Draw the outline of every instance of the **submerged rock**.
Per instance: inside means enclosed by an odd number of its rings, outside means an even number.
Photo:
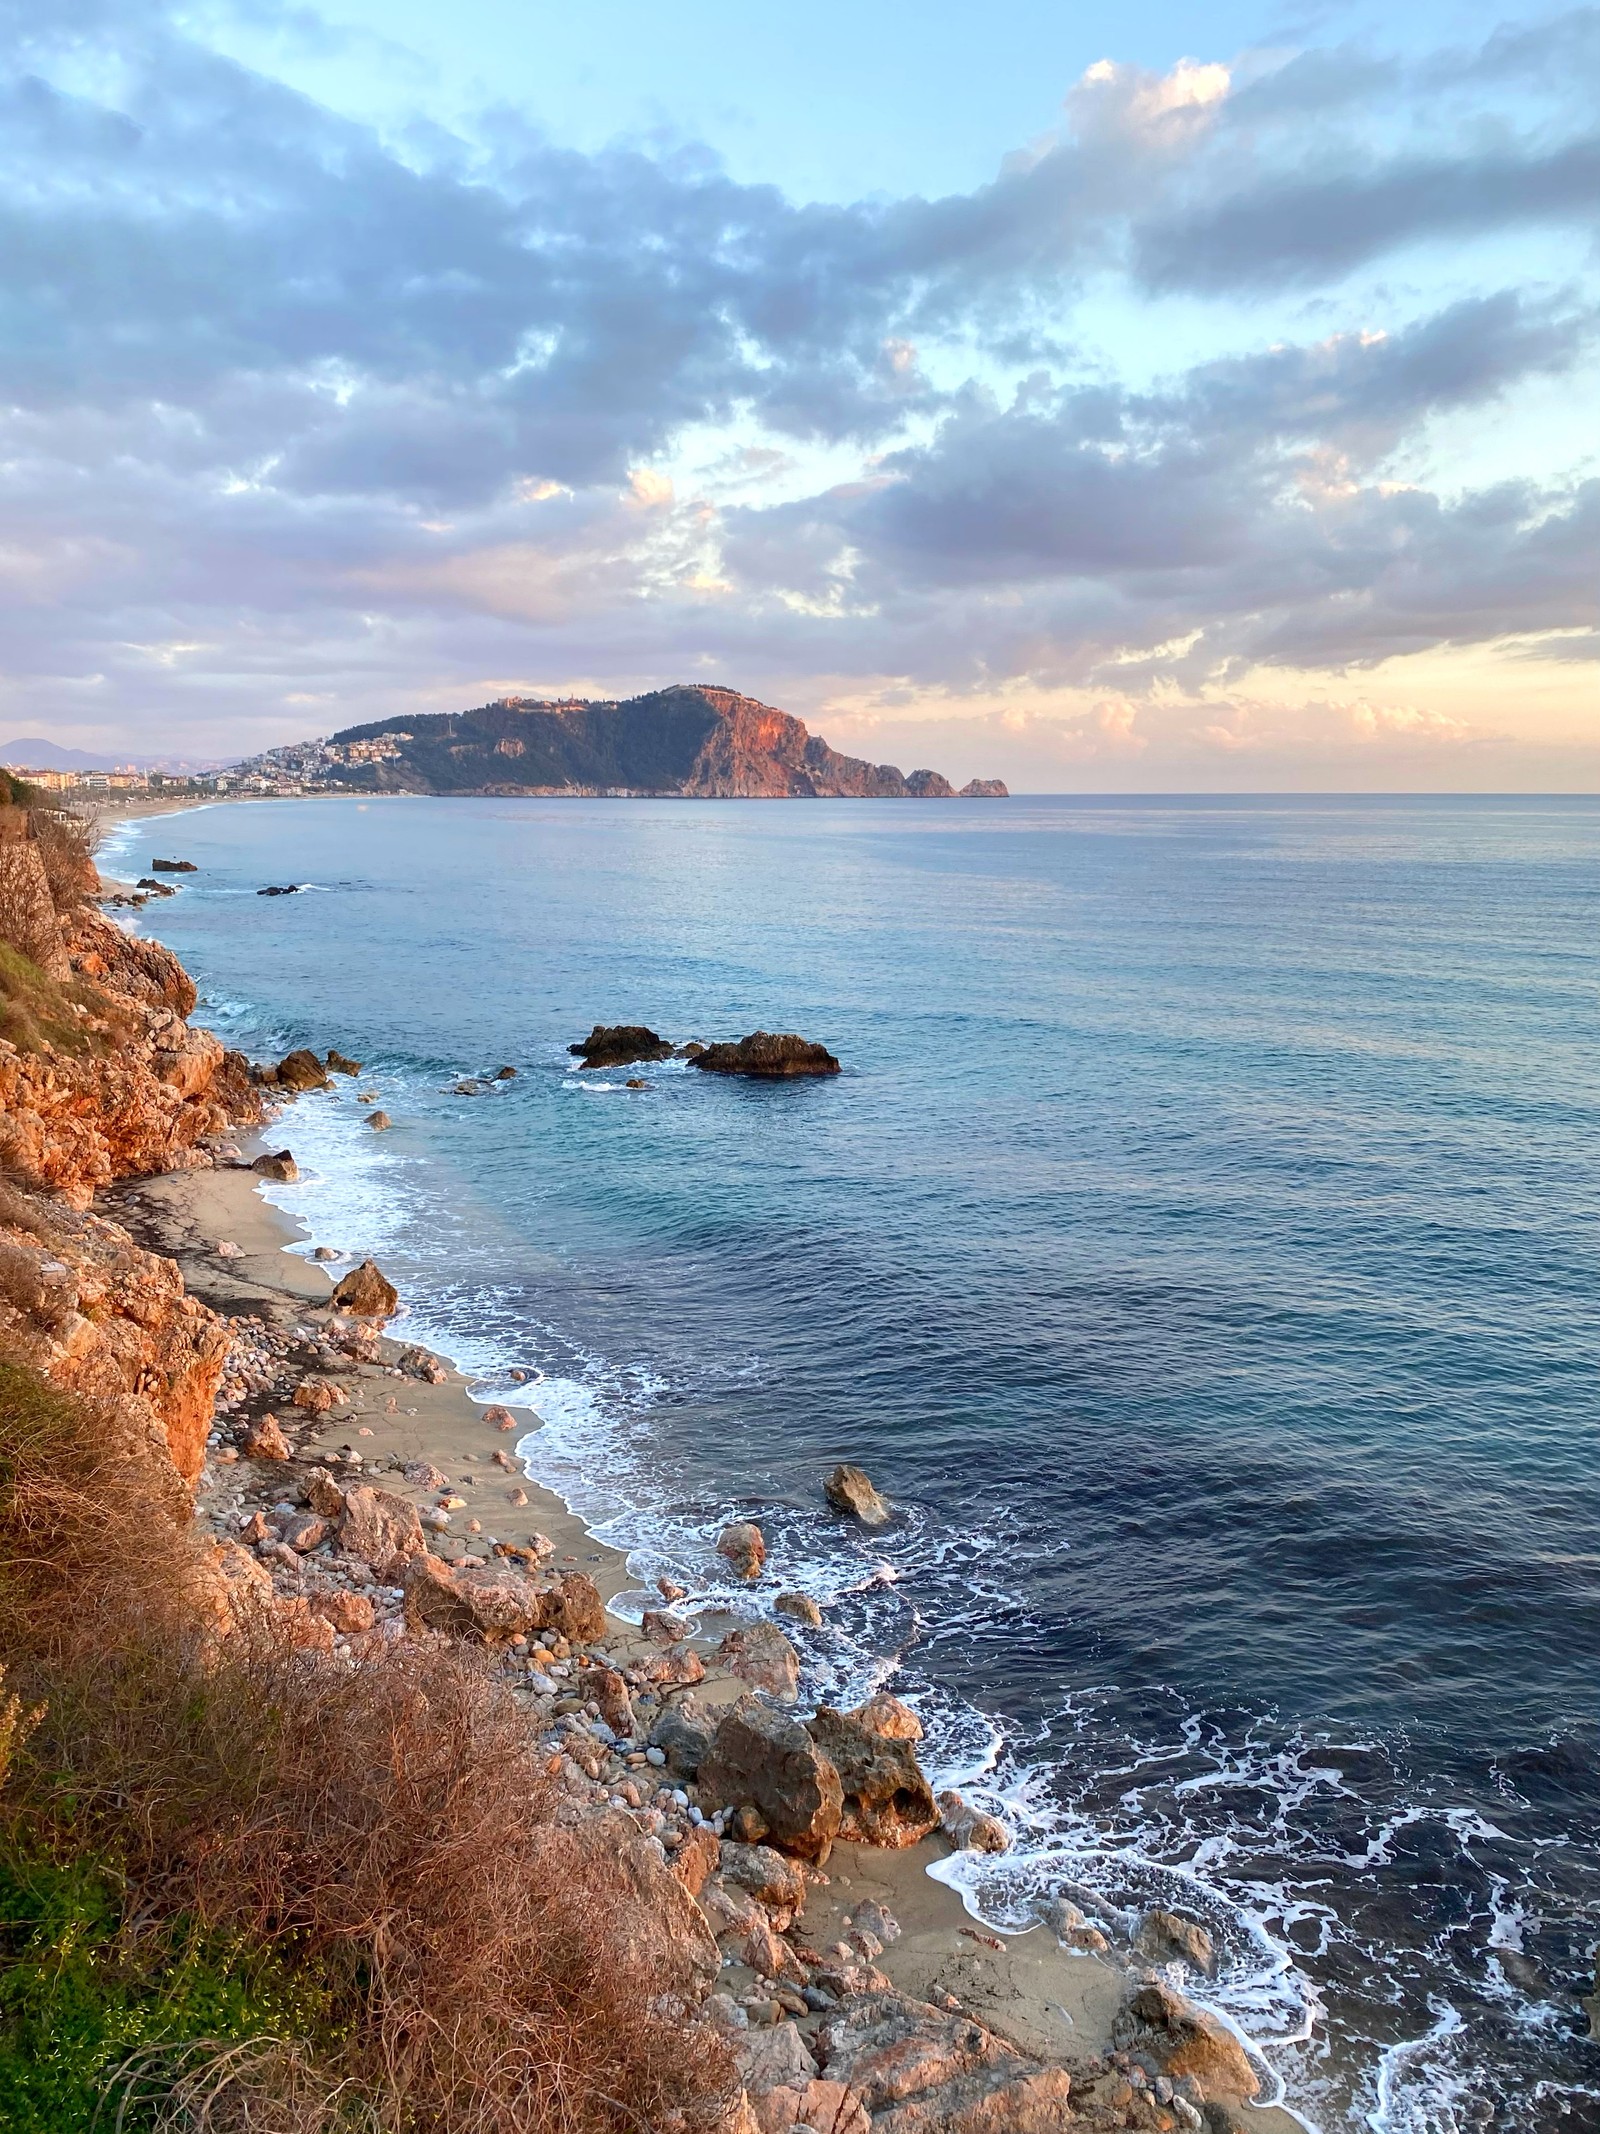
[[[789,1591],[777,1594],[774,1604],[775,1611],[786,1615],[810,1628],[821,1628],[823,1624],[822,1610],[819,1605],[811,1596],[799,1591]]]
[[[584,1070],[614,1067],[641,1061],[658,1061],[672,1057],[673,1047],[647,1026],[637,1025],[602,1026],[596,1023],[587,1039],[568,1047],[569,1054],[580,1058]]]
[[[286,1149],[273,1153],[263,1154],[252,1163],[251,1168],[255,1173],[277,1182],[294,1182],[299,1178],[298,1168],[291,1152]]]
[[[758,1031],[735,1042],[712,1044],[694,1057],[692,1063],[698,1070],[763,1078],[788,1078],[838,1075],[841,1063],[821,1045],[792,1034],[774,1034]]]
[[[330,1071],[353,1077],[359,1075],[362,1063],[353,1060],[333,1049],[329,1049],[326,1055],[326,1065]]]
[[[888,1523],[892,1515],[890,1507],[863,1470],[856,1466],[840,1463],[823,1482],[824,1494],[830,1506],[869,1527],[878,1527]]]
[[[1202,1925],[1184,1915],[1161,1909],[1153,1909],[1140,1920],[1135,1939],[1139,1951],[1158,1962],[1182,1961],[1203,1974],[1210,1974],[1214,1960],[1212,1937]]]
[[[386,1111],[378,1109],[367,1115],[366,1124],[371,1131],[384,1131],[389,1129],[393,1123]]]

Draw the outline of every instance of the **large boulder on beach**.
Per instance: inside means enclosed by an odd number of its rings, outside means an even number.
[[[737,1041],[709,1045],[693,1059],[692,1066],[703,1071],[761,1078],[788,1078],[838,1075],[841,1063],[821,1045],[792,1034],[774,1034],[758,1031]]]
[[[798,1692],[799,1657],[792,1643],[775,1624],[760,1622],[739,1628],[728,1634],[718,1648],[717,1659],[736,1677],[783,1702],[792,1702]]]
[[[413,1633],[431,1629],[464,1640],[498,1646],[543,1629],[543,1593],[523,1574],[504,1568],[451,1569],[429,1554],[415,1556],[405,1569],[405,1620]]]
[[[677,1699],[662,1712],[649,1733],[650,1745],[664,1752],[668,1770],[677,1778],[695,1779],[703,1761],[710,1752],[716,1720],[690,1694]]]
[[[431,1555],[416,1555],[405,1567],[406,1620],[412,1630],[431,1629],[466,1640],[497,1646],[517,1637],[553,1632],[577,1643],[589,1643],[603,1635],[606,1627],[604,1608],[594,1582],[581,1573],[571,1573],[543,1585],[501,1560],[497,1564],[450,1569]]]
[[[256,1158],[250,1167],[254,1172],[272,1181],[289,1183],[296,1182],[299,1176],[297,1164],[292,1154],[287,1148],[273,1153],[268,1153]]]
[[[827,2078],[845,2088],[870,2115],[875,2134],[1066,2134],[1076,2124],[1071,2107],[1071,2077],[1067,2068],[1043,2064],[963,2012],[950,2012],[892,1990],[856,1998],[821,2027],[815,2042]]]
[[[807,1730],[837,1771],[843,1793],[840,1837],[896,1849],[918,1842],[940,1824],[940,1810],[909,1742],[877,1734],[847,1715],[824,1704],[807,1724]]]
[[[1222,2022],[1164,1983],[1151,1981],[1137,1988],[1116,2017],[1113,2027],[1113,2041],[1119,2049],[1146,2057],[1173,2082],[1188,2077],[1203,2100],[1255,2097],[1261,2084],[1243,2047]]]
[[[708,1808],[755,1806],[773,1843],[784,1851],[821,1863],[827,1856],[840,1827],[844,1799],[839,1776],[831,1761],[803,1727],[754,1695],[744,1695],[722,1717],[698,1773],[701,1803]]]
[[[824,1480],[823,1491],[829,1506],[875,1529],[889,1522],[892,1509],[861,1468],[841,1462]]]
[[[596,1023],[587,1039],[568,1047],[569,1054],[580,1058],[584,1070],[614,1067],[641,1061],[659,1061],[672,1057],[673,1046],[645,1025],[602,1026]]]
[[[332,1302],[338,1309],[363,1317],[388,1318],[398,1310],[398,1292],[369,1258],[344,1276],[332,1292]]]
[[[409,1500],[363,1482],[345,1491],[339,1540],[342,1551],[366,1563],[386,1583],[395,1583],[403,1574],[407,1563],[424,1552],[425,1542],[417,1508]]]

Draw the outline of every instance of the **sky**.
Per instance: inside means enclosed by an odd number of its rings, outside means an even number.
[[[792,710],[841,749],[1031,790],[1600,791],[1600,10],[1298,0],[1131,1],[1115,9],[965,0],[676,0],[320,0],[0,0],[0,732],[127,754],[233,757],[356,722],[524,695],[624,696],[673,681],[716,681]]]

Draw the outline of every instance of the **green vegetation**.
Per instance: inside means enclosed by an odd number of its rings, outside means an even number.
[[[92,1056],[104,1054],[110,1043],[104,1029],[90,1026],[104,1021],[108,1003],[91,987],[80,982],[58,983],[19,950],[0,937],[0,1034],[22,1052],[37,1052],[45,1040],[67,1055]],[[76,1007],[86,1011],[80,1016],[73,1011]]]
[[[139,1936],[130,1931],[124,1879],[83,1856],[57,1861],[13,1831],[0,1836],[0,2091],[8,2134],[89,2134],[120,2070],[152,2049],[270,2038],[293,2040],[316,2036],[327,2028],[326,2002],[302,1973],[240,1940],[196,1934],[180,1920]],[[153,2125],[158,2098],[134,2095],[125,2128]]]
[[[350,1664],[323,1664],[296,1644],[294,1618],[260,1606],[228,1609],[206,1537],[172,1502],[169,1473],[111,1409],[97,1409],[0,1356],[0,2000],[0,2124],[8,2134],[86,2134],[116,2069],[141,2054],[144,2082],[126,2125],[175,2134],[635,2134],[642,2124],[710,2134],[736,2086],[726,2050],[706,2023],[671,2004],[672,1977],[630,1941],[631,1888],[608,1848],[562,1830],[546,1750],[481,1651],[403,1640]],[[102,2134],[116,2134],[117,2101],[101,2105]]]

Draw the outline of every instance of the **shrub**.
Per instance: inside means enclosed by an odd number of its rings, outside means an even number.
[[[62,916],[74,910],[94,895],[100,883],[93,856],[102,836],[99,819],[76,808],[35,806],[28,813],[29,836],[39,855],[55,911]]]
[[[537,1738],[482,1653],[444,1645],[394,1645],[352,1666],[297,1653],[266,1621],[218,1640],[203,1633],[203,1554],[101,1419],[15,1365],[0,1366],[0,1655],[10,1660],[16,1692],[44,1709],[18,1754],[11,1789],[25,1827],[56,1856],[77,1847],[127,1877],[129,1933],[163,1965],[173,1932],[293,1970],[321,2010],[319,2098],[341,2083],[342,2110],[359,2098],[380,2126],[413,2134],[637,2134],[638,2127],[709,2127],[735,2088],[726,2052],[706,2025],[670,2001],[627,1944],[629,1891],[619,1872],[564,1840]]]
[[[83,1857],[60,1862],[14,1834],[0,1849],[0,2091],[8,2134],[90,2134],[97,2122],[109,2126],[108,2093],[127,2106],[122,2123],[129,2128],[155,2126],[184,2068],[214,2067],[227,2044],[250,2048],[252,2068],[261,2066],[265,2044],[292,2051],[292,2040],[324,2030],[327,2011],[306,1974],[236,1940],[199,1936],[177,1921],[143,1933],[130,1932],[122,1879]]]

